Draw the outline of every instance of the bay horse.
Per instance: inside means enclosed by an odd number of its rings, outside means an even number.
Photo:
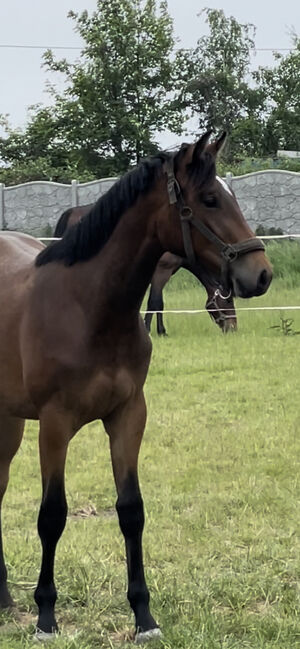
[[[211,318],[221,329],[225,333],[229,331],[235,331],[237,328],[237,321],[233,298],[231,294],[223,296],[219,283],[213,275],[204,270],[202,265],[198,263],[190,264],[188,259],[182,257],[166,251],[159,260],[156,266],[150,285],[150,290],[147,305],[147,311],[144,318],[146,329],[150,333],[153,314],[156,310],[157,324],[157,331],[158,335],[166,335],[166,331],[163,320],[163,312],[164,308],[163,295],[163,290],[169,280],[180,268],[184,268],[190,272],[199,280],[206,290],[207,293],[206,308]],[[92,209],[94,204],[88,204],[69,208],[62,213],[56,225],[53,235],[56,238],[63,237],[68,228],[74,225]]]
[[[69,442],[83,425],[101,418],[108,436],[117,495],[116,506],[120,527],[125,539],[128,579],[128,599],[135,615],[136,642],[141,642],[160,635],[160,629],[149,608],[149,592],[145,580],[142,552],[142,535],[144,524],[143,503],[137,474],[138,456],[146,420],[146,410],[143,388],[151,358],[151,342],[140,315],[140,306],[158,261],[165,250],[200,263],[211,272],[222,275],[222,286],[237,296],[248,298],[266,293],[272,277],[271,267],[265,256],[263,243],[257,239],[247,224],[234,197],[216,178],[215,160],[226,134],[209,144],[210,133],[206,133],[194,144],[184,145],[175,153],[161,153],[143,163],[120,179],[94,206],[88,214],[60,240],[45,248],[39,241],[25,234],[8,232],[0,234],[0,305],[0,503],[7,487],[10,462],[21,444],[25,419],[39,420],[39,445],[43,496],[37,522],[42,548],[41,568],[34,596],[38,608],[37,639],[51,639],[58,629],[54,611],[57,594],[54,579],[55,548],[66,524],[65,465]],[[0,603],[2,607],[11,605],[1,539],[0,548]]]

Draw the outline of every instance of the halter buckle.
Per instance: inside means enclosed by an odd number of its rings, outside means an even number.
[[[238,256],[238,252],[236,251],[234,247],[229,244],[224,249],[221,254],[224,259],[229,263],[231,263],[236,260]]]

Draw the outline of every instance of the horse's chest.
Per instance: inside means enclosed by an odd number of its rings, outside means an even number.
[[[106,371],[100,371],[96,373],[86,382],[81,394],[79,405],[83,415],[89,421],[96,419],[103,419],[122,403],[125,403],[135,392],[138,386],[134,376],[127,369],[123,368],[114,372]]]

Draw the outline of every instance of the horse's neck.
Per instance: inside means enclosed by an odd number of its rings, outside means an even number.
[[[122,314],[138,312],[144,296],[152,277],[157,263],[163,251],[156,236],[155,223],[155,213],[159,207],[148,201],[140,199],[137,204],[123,215],[103,250],[92,261],[92,280],[95,284],[101,311],[103,306],[103,299],[116,312]]]

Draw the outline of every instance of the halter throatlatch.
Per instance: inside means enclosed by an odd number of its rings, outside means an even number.
[[[229,280],[230,272],[230,265],[239,257],[250,252],[257,251],[264,251],[265,247],[262,241],[256,237],[251,238],[234,244],[225,243],[209,228],[199,220],[195,219],[191,208],[185,204],[180,186],[175,176],[174,169],[174,155],[169,160],[165,161],[164,168],[167,175],[167,186],[170,205],[175,204],[179,211],[180,218],[183,237],[184,248],[187,259],[192,264],[196,264],[196,259],[191,236],[191,227],[192,225],[202,233],[207,239],[213,243],[219,252],[222,259],[221,272],[221,284],[224,290],[230,290],[230,284]]]

